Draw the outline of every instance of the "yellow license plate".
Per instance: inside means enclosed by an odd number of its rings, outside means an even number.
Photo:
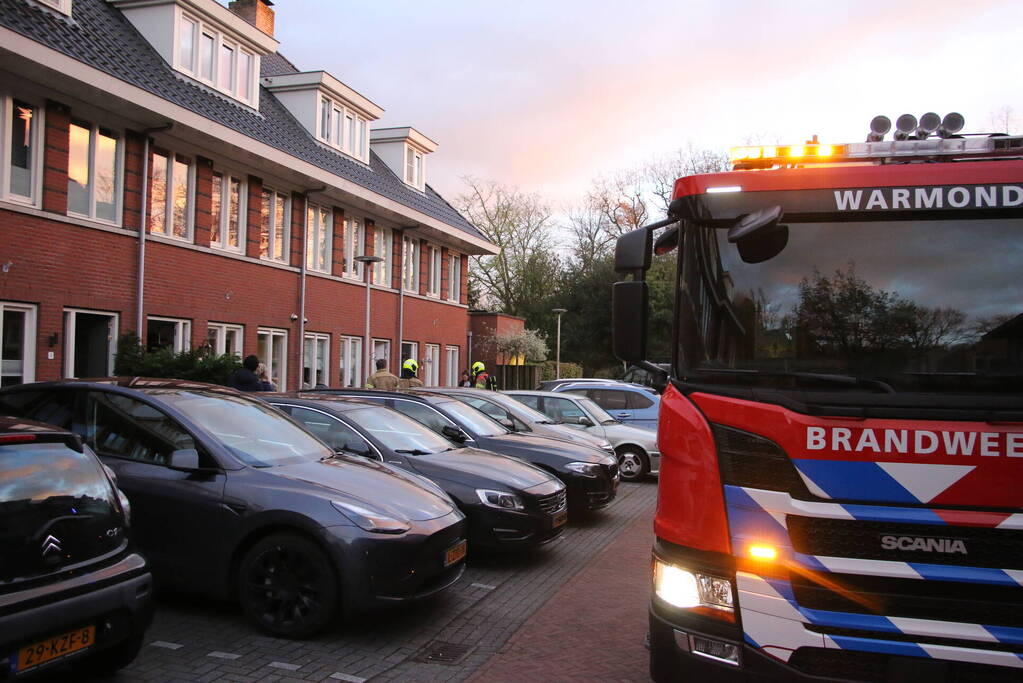
[[[90,647],[94,643],[95,626],[86,626],[22,648],[18,651],[17,672],[21,672],[74,652]]]
[[[450,566],[464,558],[467,553],[467,540],[462,540],[456,545],[446,551],[444,565],[446,567]]]
[[[552,526],[556,528],[566,523],[568,519],[568,513],[567,509],[553,515],[553,519]]]

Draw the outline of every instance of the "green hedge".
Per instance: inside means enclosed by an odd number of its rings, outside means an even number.
[[[230,375],[241,366],[240,360],[232,354],[216,355],[208,345],[177,353],[169,349],[147,351],[134,333],[126,333],[120,337],[118,341],[114,372],[118,376],[131,376],[180,379],[226,385]]]
[[[575,378],[583,376],[583,370],[581,364],[562,361],[560,365],[560,373],[562,378]],[[547,381],[556,379],[556,362],[548,360],[541,364],[540,381]]]

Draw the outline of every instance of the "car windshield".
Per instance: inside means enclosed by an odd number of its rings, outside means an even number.
[[[332,451],[324,444],[295,424],[277,410],[259,401],[241,396],[174,390],[146,390],[182,413],[216,438],[245,464],[255,467],[268,467],[309,460],[319,460],[332,455]]]
[[[605,424],[617,422],[617,420],[589,398],[578,398],[577,401],[588,413],[596,419],[599,424]]]
[[[346,412],[345,416],[371,434],[387,447],[393,451],[416,455],[438,453],[451,449],[451,443],[423,425],[395,411],[380,407],[368,407]]]
[[[452,400],[443,402],[437,406],[452,416],[472,433],[481,436],[498,436],[508,434],[508,430],[477,409],[464,403]]]

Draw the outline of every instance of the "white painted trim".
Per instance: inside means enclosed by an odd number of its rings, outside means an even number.
[[[279,74],[262,78],[261,82],[272,92],[279,91],[296,91],[316,89],[356,111],[368,120],[377,120],[385,113],[384,109],[325,71],[321,70],[288,74]]]
[[[146,343],[147,347],[149,343],[148,334],[148,322],[152,321],[173,323],[175,326],[174,335],[174,339],[172,343],[172,350],[176,353],[180,353],[191,348],[192,319],[150,315],[146,315],[147,327],[147,334]]]
[[[36,304],[23,303],[12,301],[0,301],[0,320],[1,322],[5,311],[25,313],[25,322],[22,337],[22,364],[21,375],[23,383],[30,383],[35,381],[36,362],[38,335],[38,308]],[[2,349],[0,349],[0,376],[2,376]]]
[[[64,377],[73,378],[73,369],[75,354],[75,333],[78,313],[110,317],[112,321],[112,333],[109,340],[109,351],[106,375],[112,375],[114,368],[114,360],[116,352],[117,338],[119,334],[119,323],[120,313],[108,311],[70,307],[63,307],[64,319],[63,325],[64,343]]]
[[[234,40],[242,43],[249,49],[265,54],[276,52],[280,41],[260,30],[224,6],[213,0],[106,0],[112,5],[122,11],[130,19],[132,9],[171,4],[198,15]]]
[[[426,214],[407,207],[396,201],[373,192],[355,183],[254,139],[142,89],[112,77],[108,74],[34,41],[6,27],[0,27],[0,43],[6,50],[31,60],[40,65],[75,79],[108,95],[142,107],[159,117],[176,123],[176,133],[182,128],[192,128],[200,142],[203,136],[229,144],[241,151],[260,156],[269,164],[276,164],[309,177],[309,185],[324,184],[333,189],[373,204],[410,222],[434,229],[448,237],[455,243],[464,243],[475,249],[475,253],[497,255],[500,248],[485,240],[464,232]]]

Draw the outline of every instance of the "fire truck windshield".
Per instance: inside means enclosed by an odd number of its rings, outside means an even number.
[[[783,251],[762,263],[744,263],[725,230],[690,226],[683,240],[676,375],[696,382],[839,391],[939,393],[1018,393],[1023,379],[1023,220],[792,224]]]

